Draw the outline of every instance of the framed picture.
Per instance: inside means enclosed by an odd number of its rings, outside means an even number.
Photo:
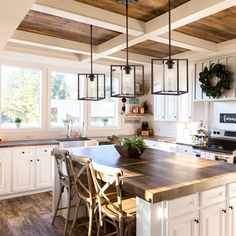
[[[139,112],[139,106],[133,106],[132,109],[132,113],[134,114],[138,114]]]

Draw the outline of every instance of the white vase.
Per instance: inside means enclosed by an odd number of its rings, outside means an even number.
[[[22,123],[16,123],[16,127],[19,128],[20,128],[21,124]]]

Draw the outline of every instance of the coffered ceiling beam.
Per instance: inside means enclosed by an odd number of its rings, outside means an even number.
[[[194,51],[199,52],[203,52],[216,51],[217,49],[217,44],[206,40],[201,39],[178,32],[172,31],[172,37],[171,44],[174,46],[183,48]],[[160,36],[152,37],[150,38],[151,40],[166,44],[170,43],[169,42],[168,33],[165,34]]]
[[[54,0],[38,0],[37,3],[32,6],[31,9],[40,12],[69,19],[87,24],[92,24],[92,25],[122,33],[125,33],[125,17],[122,15],[108,11],[98,8],[85,4],[72,0],[66,0],[62,1]],[[145,23],[141,21],[131,18],[129,18],[129,34],[135,36],[142,35],[145,31]]]
[[[172,10],[172,30],[208,16],[231,7],[235,5],[235,0],[192,0]],[[164,34],[168,32],[168,13],[166,13],[151,20],[145,24],[146,33],[142,35],[129,40],[129,46],[132,46],[136,44],[140,43],[144,41]],[[105,56],[125,48],[125,39],[121,40],[119,36],[102,44],[98,46],[99,52],[96,51],[97,54],[95,60]],[[83,60],[87,60],[86,56]]]
[[[13,35],[9,42],[12,42],[20,44],[29,45],[44,48],[51,49],[55,49],[61,51],[75,53],[87,55],[90,55],[90,46],[89,44],[72,41],[49,36],[41,35],[34,33],[33,33],[17,30]]]
[[[1,21],[0,28],[1,35],[0,40],[0,50],[2,50],[7,43],[9,39],[15,31],[18,26],[21,22],[30,9],[31,5],[37,0],[21,0],[19,4],[19,0],[9,0],[7,1],[1,1],[0,6],[0,23]]]
[[[79,60],[82,60],[83,56],[83,55],[90,56],[90,45],[88,44],[71,41],[58,38],[51,37],[23,31],[17,30],[9,41],[11,44],[9,45],[15,45],[19,44],[27,46],[32,49],[34,47],[36,51],[36,48],[46,49],[50,51],[55,50],[67,53],[79,54],[80,56]],[[130,62],[135,63],[150,63],[150,57],[140,55],[131,53],[129,57],[130,57]],[[117,53],[109,55],[103,57],[105,58],[118,61],[126,61],[125,52],[117,52]],[[87,58],[89,58],[88,62],[90,62],[90,57]],[[94,57],[96,57],[96,54],[94,54]],[[96,47],[93,48],[96,50]]]

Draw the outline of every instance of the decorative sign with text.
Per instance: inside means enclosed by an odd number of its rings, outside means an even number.
[[[236,113],[220,113],[220,123],[229,123],[236,124]]]

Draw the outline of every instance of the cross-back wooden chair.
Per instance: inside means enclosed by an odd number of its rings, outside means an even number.
[[[68,221],[69,221],[70,211],[73,206],[71,205],[73,197],[75,193],[75,184],[71,170],[70,165],[70,161],[69,152],[65,150],[55,149],[54,149],[51,154],[55,157],[57,172],[58,170],[59,182],[60,186],[59,195],[57,201],[56,207],[53,218],[52,223],[53,226],[57,215],[58,211],[61,210],[67,209],[67,212],[65,220],[64,232],[63,235],[67,235]],[[67,190],[68,197],[67,202],[67,206],[63,207],[59,207],[60,205],[62,195],[65,189]]]
[[[99,227],[97,235],[100,235],[102,226],[104,229],[104,233],[107,235],[113,235],[115,234],[121,236],[128,235],[132,235],[131,228],[135,225],[136,219],[136,199],[131,197],[122,197],[121,184],[122,186],[121,176],[123,175],[122,171],[116,168],[109,167],[105,167],[94,163],[91,166],[91,170],[95,188],[98,200],[100,215]],[[106,234],[106,227],[104,227],[106,221],[111,224],[115,227],[116,231],[112,232],[113,233]],[[116,195],[114,199],[114,194],[110,195],[109,192],[109,188],[114,185],[116,186]]]
[[[72,155],[71,154],[71,159],[70,164],[72,171],[74,179],[74,182],[76,186],[76,192],[77,200],[76,209],[72,225],[70,232],[70,235],[72,235],[74,227],[75,227],[76,221],[78,218],[78,223],[80,218],[82,217],[78,217],[79,209],[81,205],[81,204],[85,204],[87,208],[89,220],[88,221],[78,225],[81,225],[88,224],[88,236],[92,236],[92,231],[93,221],[95,214],[97,204],[96,203],[96,192],[94,187],[92,178],[90,165],[91,161],[89,158]]]

